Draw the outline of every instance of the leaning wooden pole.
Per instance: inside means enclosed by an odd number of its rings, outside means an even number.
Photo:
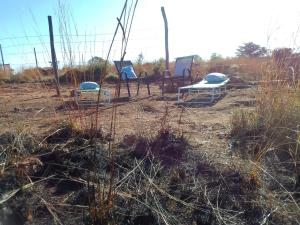
[[[164,7],[161,7],[161,10],[164,21],[165,29],[165,50],[166,58],[165,62],[166,70],[169,70],[169,54],[168,39],[168,23]]]
[[[51,54],[52,60],[52,66],[54,70],[55,79],[57,96],[60,96],[59,81],[58,73],[58,69],[56,55],[55,51],[54,42],[53,31],[52,20],[51,16],[48,16],[49,33],[50,39]]]
[[[166,54],[165,63],[165,70],[163,74],[163,78],[161,79],[163,79],[162,88],[162,96],[164,93],[164,84],[165,76],[166,74],[170,74],[169,69],[169,55],[168,38],[168,23],[164,7],[161,7],[161,10],[164,21],[165,33],[165,56]]]

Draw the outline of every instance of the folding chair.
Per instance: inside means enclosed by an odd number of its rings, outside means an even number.
[[[175,66],[173,75],[171,75],[171,72],[167,70],[163,72],[162,92],[163,94],[164,92],[164,88],[166,80],[170,80],[172,85],[173,90],[174,88],[174,83],[176,83],[178,87],[180,86],[184,86],[185,84],[185,80],[189,80],[191,85],[192,83],[192,77],[191,75],[192,71],[192,67],[193,63],[194,55],[190,55],[192,56],[188,56],[180,57],[176,58]]]
[[[192,103],[211,103],[220,98],[222,94],[226,93],[226,86],[230,79],[224,74],[218,73],[210,73],[205,76],[202,81],[192,85],[181,87],[178,88],[178,103],[183,101],[184,100],[179,97],[182,96],[183,98],[183,94],[187,92],[188,95],[197,93],[196,94],[204,96],[208,96],[209,97],[204,97],[200,100],[194,101],[189,102]]]
[[[137,81],[137,95],[139,94],[139,90],[141,81],[145,82],[145,83],[147,87],[148,95],[150,95],[150,90],[149,83],[147,78],[148,76],[147,72],[144,72],[145,75],[144,78],[141,77],[143,72],[142,72],[137,76],[134,70],[132,62],[128,60],[124,61],[114,61],[115,66],[119,75],[119,76],[121,83],[123,80],[126,84],[127,89],[128,93],[128,96],[131,97],[130,87],[129,83],[131,82],[129,81]],[[120,90],[121,86],[120,84],[118,95],[120,95]]]

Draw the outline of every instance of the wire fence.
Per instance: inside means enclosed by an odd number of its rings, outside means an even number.
[[[112,40],[112,33],[98,33],[94,34],[80,34],[54,35],[55,41],[56,56],[60,67],[72,65],[82,65],[87,64],[90,59],[95,56],[105,58],[108,51],[108,47]],[[34,53],[34,48],[36,51],[36,56],[39,67],[46,67],[51,65],[51,58],[49,40],[49,35],[43,34],[38,35],[30,35],[6,37],[0,38],[0,43],[2,47],[3,55],[5,64],[10,64],[12,68],[18,71],[24,68],[37,66]],[[141,52],[145,58],[160,51],[162,55],[157,57],[160,58],[163,54],[163,48],[160,43],[160,37],[151,35],[145,35],[145,32],[154,32],[151,29],[146,31],[142,34],[138,33],[131,38],[127,51],[126,56],[132,60],[136,59]],[[120,34],[118,34],[111,52],[111,59],[120,59],[122,38]]]

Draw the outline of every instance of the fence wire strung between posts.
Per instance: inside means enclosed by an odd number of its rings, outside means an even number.
[[[70,52],[65,50],[65,46],[67,45],[71,47],[71,52],[74,62],[71,64],[78,65],[86,64],[94,56],[98,56],[105,58],[105,52],[108,52],[108,47],[112,40],[112,33],[104,33],[102,34],[80,34],[76,35],[72,34],[68,34],[68,39],[66,43],[66,37],[54,34],[55,39],[56,51],[60,68],[66,65],[70,65],[69,56]],[[2,45],[4,58],[7,63],[11,65],[13,69],[20,70],[18,68],[34,66],[35,64],[33,49],[35,47],[39,65],[45,67],[50,66],[49,62],[51,58],[50,53],[50,49],[48,45],[48,35],[26,35],[28,36],[10,37],[2,38],[0,41]],[[144,32],[137,33],[130,41],[137,44],[131,46],[144,46],[142,47],[130,47],[127,52],[137,52],[133,57],[136,58],[143,48],[144,53],[158,47],[154,42],[159,40],[159,37],[146,37],[144,29],[139,29]],[[121,47],[122,37],[118,34],[115,41],[115,44],[111,51],[111,57],[116,59]],[[145,31],[154,32],[150,28]],[[146,47],[144,43],[148,43]]]

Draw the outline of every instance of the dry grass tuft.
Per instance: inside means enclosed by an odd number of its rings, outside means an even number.
[[[296,222],[299,218],[293,214],[299,210],[299,202],[295,197],[300,189],[300,164],[299,139],[300,109],[300,87],[298,81],[291,80],[286,68],[273,59],[272,59],[264,66],[262,79],[257,88],[256,103],[256,107],[254,111],[239,111],[235,112],[231,119],[231,134],[234,145],[232,147],[241,151],[244,156],[245,151],[252,160],[256,161],[256,169],[250,173],[250,181],[257,186],[269,190],[276,190],[276,193],[269,199],[276,208],[282,210],[277,214],[288,217]],[[282,198],[285,198],[286,206],[282,202]]]
[[[27,81],[40,81],[42,77],[42,76],[41,72],[37,69],[31,68],[27,69],[24,69],[20,74],[19,80],[22,81],[26,82]]]

